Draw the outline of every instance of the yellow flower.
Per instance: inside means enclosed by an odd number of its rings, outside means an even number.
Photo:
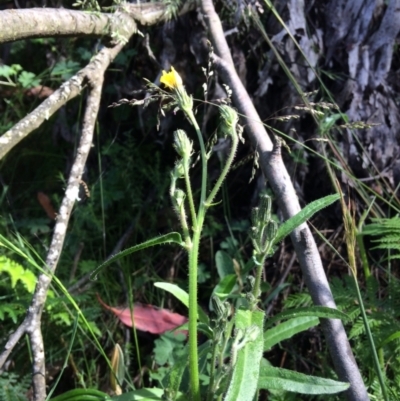
[[[162,75],[160,79],[160,82],[170,89],[177,89],[183,86],[183,82],[181,77],[180,76],[172,66],[171,67],[171,71],[167,73],[164,69]]]

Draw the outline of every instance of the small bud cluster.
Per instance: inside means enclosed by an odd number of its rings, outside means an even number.
[[[276,222],[271,217],[271,198],[265,194],[261,199],[259,207],[253,209],[251,218],[252,220],[252,224],[250,236],[255,250],[255,255],[263,255],[265,256],[272,252],[272,245],[277,233],[278,227]]]

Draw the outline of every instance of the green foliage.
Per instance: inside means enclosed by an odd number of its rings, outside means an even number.
[[[372,243],[378,244],[371,249],[381,249],[395,251],[392,253],[387,254],[389,259],[400,259],[400,218],[397,216],[389,219],[387,218],[373,218],[372,223],[365,226],[360,234],[361,235],[367,235],[377,238],[372,240]]]
[[[296,228],[311,218],[314,214],[338,200],[341,197],[337,194],[327,196],[310,203],[294,216],[292,217],[280,226],[274,240],[274,244],[279,242],[288,235]]]
[[[387,288],[387,294],[383,300],[380,296],[376,279],[371,276],[367,282],[368,291],[363,301],[367,312],[368,323],[373,333],[381,365],[384,369],[384,373],[388,388],[393,394],[392,399],[397,399],[400,392],[400,388],[398,378],[400,370],[400,359],[396,356],[400,354],[400,280],[392,276],[391,281]],[[365,324],[361,316],[361,311],[357,301],[357,294],[353,279],[348,276],[341,280],[336,277],[331,280],[331,287],[338,309],[346,313],[346,320],[344,320],[348,329],[353,351],[357,357],[366,377],[366,382],[373,399],[380,400],[382,396],[381,389],[374,370],[370,346],[367,339]],[[291,295],[285,303],[287,307],[301,310],[302,305],[306,302],[310,302],[310,296],[306,293]]]
[[[264,313],[261,311],[237,310],[235,317],[236,336],[233,341],[231,351],[231,364],[233,367],[232,377],[224,399],[226,401],[234,401],[238,400],[245,401],[252,401],[259,383],[260,366],[263,350],[263,331]]]
[[[9,275],[11,283],[11,288],[15,289],[17,283],[21,283],[29,293],[33,293],[36,283],[36,277],[34,273],[30,270],[25,268],[21,265],[4,256],[0,256],[0,273],[6,273]]]
[[[12,260],[5,256],[0,256],[0,287],[2,294],[3,301],[0,304],[0,320],[3,321],[8,317],[12,320],[14,324],[17,323],[19,317],[24,314],[29,300],[28,294],[32,293],[36,284],[36,276],[31,270]],[[13,297],[15,301],[8,301]],[[8,302],[4,302],[5,299]]]
[[[50,401],[107,401],[111,401],[111,397],[106,393],[99,391],[95,389],[75,389],[66,392],[56,397],[50,399]]]
[[[64,81],[65,81],[69,79],[78,72],[81,67],[80,63],[70,60],[59,60],[61,61],[57,62],[51,71],[51,76],[55,78],[61,77],[60,78]]]
[[[284,369],[277,368],[270,366],[265,362],[264,365],[261,369],[259,388],[275,390],[284,390],[304,394],[333,394],[344,391],[349,388],[349,384],[328,379],[308,375]]]
[[[31,384],[31,379],[30,375],[25,376],[21,378],[21,377],[11,372],[3,372],[0,376],[0,400],[5,401],[25,401],[29,398],[27,396],[28,390]]]
[[[28,89],[40,85],[41,81],[33,72],[24,71],[20,64],[14,64],[10,66],[6,65],[0,65],[0,77],[5,78],[5,81],[0,81],[0,85],[15,86],[19,86],[25,89]]]

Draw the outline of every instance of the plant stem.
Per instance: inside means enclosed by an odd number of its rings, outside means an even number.
[[[189,252],[189,363],[190,387],[191,397],[193,401],[200,401],[200,389],[199,380],[198,359],[197,336],[197,318],[198,314],[197,305],[197,275],[198,259],[199,245],[201,233],[201,220],[202,215],[200,214],[197,221],[197,227],[193,234],[192,247]]]
[[[186,162],[184,165],[185,166],[184,171],[184,176],[186,188],[186,191],[188,199],[190,212],[192,224],[195,225],[196,219],[196,215],[192,190],[189,175],[189,173]]]
[[[263,268],[266,257],[266,253],[265,255],[257,255],[256,260],[257,264],[256,271],[255,284],[254,282],[253,295],[256,300],[259,296],[261,291],[260,286],[261,288],[261,281]]]
[[[372,352],[373,359],[375,367],[379,382],[381,387],[382,395],[385,401],[389,401],[388,395],[387,393],[386,386],[382,372],[374,341],[368,321],[368,320],[363,302],[362,296],[359,288],[357,280],[355,276],[353,276],[360,308],[367,336]]]
[[[197,217],[193,222],[193,234],[192,247],[189,251],[189,362],[190,390],[192,401],[200,401],[200,391],[198,361],[197,334],[197,319],[198,315],[197,298],[197,284],[198,258],[200,239],[205,216],[205,202],[207,183],[207,158],[203,138],[199,127],[193,113],[192,109],[185,109],[184,111],[196,130],[200,147],[202,167],[202,177],[200,201]],[[185,183],[188,187],[188,182]],[[195,215],[192,211],[192,216]]]
[[[220,176],[217,181],[214,187],[208,197],[206,201],[206,207],[210,207],[211,204],[227,175],[230,169],[234,159],[238,145],[238,136],[236,132],[236,128],[233,126],[231,136],[232,140],[232,144],[231,148],[230,153],[223,169]]]
[[[199,207],[198,212],[198,221],[201,213],[205,213],[204,211],[206,195],[207,181],[207,157],[203,138],[198,124],[193,113],[192,109],[188,110],[184,110],[188,118],[193,125],[195,129],[198,139],[200,147],[201,161],[202,165],[201,186],[201,191]],[[193,230],[196,230],[195,226]]]

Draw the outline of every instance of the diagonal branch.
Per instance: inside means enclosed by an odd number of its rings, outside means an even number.
[[[49,8],[32,8],[30,9],[6,10],[0,11],[0,43],[13,41],[30,38],[81,36],[85,36],[102,37],[107,36],[111,37],[113,32],[117,32],[121,30],[121,26],[125,25],[129,28],[133,21],[128,15],[120,13],[111,14],[101,13],[95,13],[73,10]]]
[[[79,95],[87,82],[91,77],[96,66],[105,55],[101,52],[94,57],[92,61],[75,75],[63,84],[34,110],[22,119],[0,137],[0,160],[16,145],[23,139],[42,124],[46,120],[47,120],[60,108],[70,100]],[[125,37],[130,36],[132,32],[136,32],[136,25],[134,21],[130,19],[129,25],[125,25]],[[50,11],[58,11],[53,9]]]
[[[16,344],[24,333],[29,334],[33,360],[33,375],[34,401],[42,401],[46,398],[45,364],[44,346],[41,329],[41,317],[51,279],[56,269],[61,253],[71,212],[79,192],[79,186],[88,154],[91,148],[94,129],[98,113],[105,70],[123,47],[123,44],[119,44],[112,48],[103,48],[90,64],[85,69],[85,77],[88,83],[89,90],[84,117],[81,139],[68,181],[67,187],[57,218],[51,243],[44,268],[46,272],[39,275],[32,301],[22,325],[10,336],[3,352],[0,355],[0,368],[2,367]],[[135,31],[132,29],[129,36]]]
[[[0,11],[0,43],[4,43],[29,38],[85,36],[114,38],[116,33],[123,34],[122,30],[129,30],[134,20],[143,25],[152,25],[170,18],[167,4],[161,2],[153,3],[127,4],[117,8],[115,13],[90,12],[77,10],[71,10],[60,8],[45,8],[13,9]],[[195,1],[188,1],[180,8],[179,15],[189,12],[195,8]]]
[[[224,81],[232,90],[234,104],[245,117],[245,124],[246,130],[254,146],[260,154],[260,165],[271,186],[283,215],[287,219],[296,214],[300,209],[298,199],[289,175],[283,162],[280,151],[280,147],[273,138],[269,137],[251,100],[237,73],[231,60],[230,53],[219,18],[214,8],[212,0],[202,0],[201,4],[207,24],[212,35],[211,39],[218,55],[214,57],[214,61]],[[302,270],[307,285],[310,291],[313,301],[317,305],[322,305],[335,308],[336,307],[315,241],[306,223],[294,230],[291,236]],[[339,379],[350,383],[351,387],[345,392],[349,401],[365,401],[369,398],[353,355],[342,322],[337,319],[325,319],[322,324],[330,351]]]

